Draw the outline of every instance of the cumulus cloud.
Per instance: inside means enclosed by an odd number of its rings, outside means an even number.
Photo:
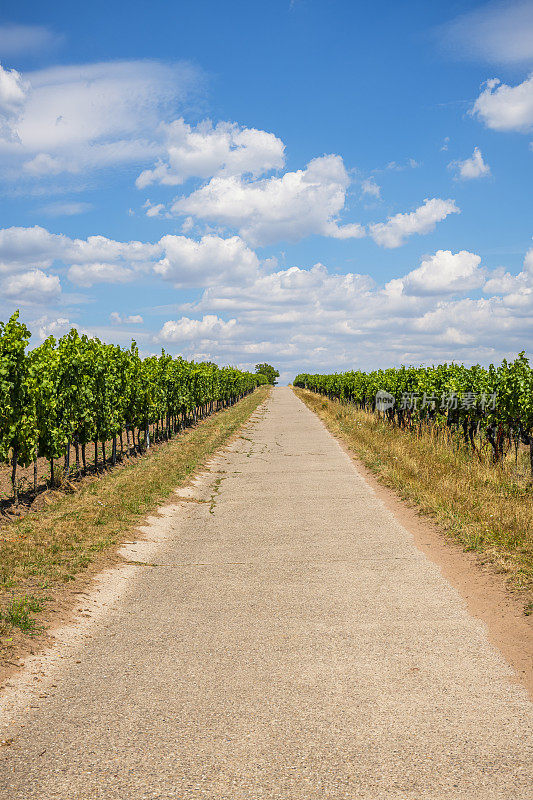
[[[224,239],[211,233],[196,241],[173,234],[155,243],[119,242],[99,236],[73,239],[36,227],[28,229],[16,228],[0,230],[0,294],[7,309],[24,304],[30,309],[41,304],[69,306],[75,301],[61,294],[58,274],[66,274],[80,285],[88,286],[97,281],[120,281],[157,276],[179,286],[206,287],[198,300],[180,305],[165,316],[157,334],[140,327],[139,337],[152,350],[160,343],[183,355],[251,367],[261,359],[280,365],[285,380],[304,368],[330,370],[449,359],[451,355],[473,361],[496,360],[522,349],[533,339],[533,248],[526,254],[522,271],[517,274],[503,268],[488,272],[475,252],[439,250],[406,269],[403,275],[381,286],[366,274],[335,274],[319,263],[307,268],[292,266],[281,269],[273,262],[262,262],[239,236]],[[127,342],[133,326],[142,326],[142,315],[125,312],[120,307],[110,315],[110,326],[97,330],[104,339]],[[51,316],[33,323],[33,329],[61,333],[68,317],[50,311]],[[477,299],[465,295],[481,288],[483,296]]]
[[[48,269],[56,263],[66,265],[68,279],[77,286],[89,287],[97,283],[125,283],[152,272],[177,287],[201,287],[222,282],[240,280],[245,282],[254,278],[260,266],[258,256],[237,236],[223,238],[213,234],[206,235],[198,241],[181,235],[166,235],[154,244],[137,241],[121,242],[97,235],[82,239],[73,239],[61,234],[54,234],[39,226],[28,228],[14,227],[0,230],[0,275],[26,271],[31,268]]]
[[[41,267],[49,267],[55,259],[60,258],[69,240],[64,236],[50,233],[45,229],[39,226],[29,228],[15,227],[0,229],[0,274],[25,269],[30,266]]]
[[[67,332],[72,327],[68,318],[64,317],[51,318],[46,316],[43,316],[35,321],[34,328],[36,327],[39,338],[43,340],[50,336],[58,338]]]
[[[212,341],[216,342],[220,339],[226,339],[231,337],[237,332],[237,322],[235,318],[225,321],[216,315],[205,315],[199,320],[191,319],[187,317],[182,317],[177,320],[170,320],[164,323],[158,338],[164,342],[188,342],[193,345],[200,344],[206,341]]]
[[[282,370],[282,380],[291,380],[296,372],[307,369],[328,371],[449,360],[451,351],[456,358],[474,362],[496,360],[522,349],[533,335],[533,294],[523,283],[523,290],[507,296],[497,295],[476,299],[459,295],[482,285],[485,274],[479,255],[467,252],[439,251],[404,276],[380,288],[367,276],[353,273],[334,275],[319,263],[308,269],[292,267],[267,274],[261,273],[245,287],[237,283],[207,288],[199,301],[182,307],[188,322],[194,321],[199,325],[206,315],[218,320],[237,320],[230,338],[206,336],[201,346],[191,333],[191,340],[179,338],[180,352],[190,355],[200,347],[210,358],[220,361],[229,360],[250,368],[259,359],[273,362]]]
[[[114,283],[124,283],[132,280],[140,274],[150,270],[163,251],[160,244],[142,243],[138,241],[120,242],[101,236],[91,236],[86,239],[73,239],[61,234],[54,234],[39,226],[28,228],[14,227],[0,230],[0,275],[15,275],[20,272],[33,274],[36,269],[42,276],[42,270],[50,269],[55,263],[68,266],[67,275],[70,281],[78,286],[89,287],[99,282]],[[42,282],[43,290],[52,286],[52,282]],[[48,294],[44,290],[42,303]],[[34,299],[37,293],[36,288],[33,292]],[[52,276],[54,281],[59,280]]]
[[[499,297],[477,299],[467,298],[454,301],[439,302],[435,307],[413,321],[413,331],[436,335],[451,336],[450,344],[470,344],[482,341],[489,343],[494,347],[494,329],[497,328],[504,348],[510,339],[524,344],[523,334],[531,328],[530,322],[523,318],[515,316],[512,310]]]
[[[399,213],[388,218],[386,223],[377,223],[369,225],[369,232],[378,245],[388,248],[395,248],[400,246],[404,243],[406,238],[414,234],[424,234],[434,231],[437,222],[444,220],[449,214],[460,213],[460,209],[456,205],[454,200],[444,200],[437,198],[425,200],[423,205],[409,213]]]
[[[23,162],[26,173],[35,177],[64,172],[78,172],[84,169],[152,159],[162,152],[161,143],[154,138],[154,132],[160,123],[192,89],[198,81],[199,72],[187,64],[168,65],[152,61],[124,61],[76,66],[60,66],[28,73],[22,77],[14,71],[3,71],[0,75],[0,104],[2,96],[10,111],[9,136],[5,129],[0,139],[0,155],[12,165],[15,158]],[[13,177],[20,178],[18,170],[13,170]]]
[[[331,274],[323,264],[318,263],[309,269],[294,267],[269,273],[259,274],[254,281],[245,286],[233,284],[228,284],[218,287],[211,287],[206,290],[198,307],[203,308],[215,309],[220,312],[231,313],[239,312],[246,314],[251,311],[270,311],[270,318],[290,323],[304,320],[308,307],[346,304],[353,300],[363,298],[374,286],[373,280],[368,276],[351,273],[344,275]]]
[[[19,72],[14,69],[4,69],[0,63],[0,145],[2,141],[7,143],[14,144],[18,143],[18,138],[15,127],[15,123],[18,116],[27,96],[28,86]]]
[[[367,275],[333,275],[322,265],[318,264],[309,269],[294,267],[268,274],[261,274],[245,288],[237,284],[207,288],[199,302],[183,306],[189,338],[182,335],[177,341],[180,352],[189,357],[201,350],[205,357],[220,361],[230,361],[249,368],[259,360],[272,361],[282,370],[282,380],[291,380],[298,371],[309,369],[329,371],[449,359],[451,347],[455,357],[473,361],[497,359],[513,350],[522,349],[532,331],[532,297],[528,306],[513,306],[500,297],[475,300],[468,298],[449,299],[448,285],[441,294],[406,294],[401,287],[378,287]],[[208,315],[219,321],[237,320],[230,337],[211,335],[207,332],[202,340],[194,337],[194,331]],[[502,327],[502,334],[496,342],[494,336],[494,319]],[[474,317],[474,326],[470,327],[470,317]]]
[[[156,273],[166,280],[171,281],[177,288],[190,287],[198,287],[241,279],[245,282],[254,276],[259,266],[259,261],[255,253],[237,236],[225,239],[215,235],[206,235],[198,242],[184,236],[168,235],[159,240],[165,255],[154,267]]]
[[[468,291],[482,286],[485,278],[485,273],[480,267],[481,259],[478,255],[464,250],[454,254],[449,250],[438,250],[435,254],[423,260],[420,267],[410,272],[402,278],[398,279],[405,294],[421,295],[445,295]]]
[[[143,263],[149,261],[161,253],[161,247],[157,244],[144,243],[137,241],[119,242],[100,235],[90,236],[86,239],[72,239],[62,234],[54,234],[39,225],[28,228],[16,227],[0,229],[0,273],[23,269],[29,266],[47,267],[57,260],[87,264],[102,261],[124,260]]]
[[[3,280],[1,284],[1,292],[6,298],[15,299],[21,303],[30,302],[46,302],[60,294],[61,288],[59,277],[56,275],[50,275],[36,269],[8,277]]]
[[[22,106],[26,98],[29,86],[23,79],[20,73],[13,69],[4,69],[0,64],[0,110],[6,113],[12,113]]]
[[[158,243],[154,244],[137,241],[121,242],[99,235],[94,235],[85,239],[67,239],[64,258],[69,261],[78,261],[82,263],[89,263],[97,261],[108,261],[121,259],[128,262],[146,263],[150,261],[160,253],[161,248]]]
[[[320,234],[336,238],[355,238],[364,236],[364,229],[358,224],[339,225],[338,215],[344,208],[347,190],[350,180],[341,158],[335,155],[327,155],[312,160],[305,169],[255,181],[246,181],[237,176],[212,178],[207,184],[188,196],[177,199],[172,208],[173,213],[191,215],[237,229],[242,237],[253,245],[263,245],[282,240],[295,241],[312,234]]]
[[[73,264],[69,269],[67,274],[70,281],[79,286],[87,288],[92,286],[97,283],[126,283],[131,281],[136,277],[136,272],[128,267],[120,264],[110,263],[89,263],[85,264]]]
[[[526,254],[524,259],[523,270],[514,276],[503,268],[499,268],[492,271],[483,287],[483,292],[488,295],[502,295],[504,304],[508,306],[531,306],[533,299],[532,295],[533,289],[533,247]]]
[[[282,141],[273,134],[252,128],[239,127],[236,123],[220,122],[214,126],[210,120],[205,120],[193,127],[181,118],[161,127],[165,140],[166,158],[160,161],[155,168],[142,171],[135,184],[141,189],[153,183],[172,185],[181,184],[190,177],[209,178],[215,176],[224,176],[249,174],[255,177],[284,166],[284,146]]]
[[[513,87],[503,83],[497,78],[486,81],[484,89],[476,100],[470,113],[481,121],[489,128],[499,131],[508,131],[529,132],[533,127],[533,74],[520,84]]]
[[[490,166],[484,160],[479,147],[475,147],[472,156],[462,161],[454,161],[449,164],[449,168],[457,170],[457,176],[464,180],[474,179],[489,176],[491,173]]]

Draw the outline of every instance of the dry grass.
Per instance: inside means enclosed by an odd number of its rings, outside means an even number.
[[[483,563],[488,563],[497,571],[505,574],[508,588],[523,595],[527,613],[532,611],[533,583],[533,490],[527,475],[527,452],[519,452],[518,467],[511,452],[500,466],[492,464],[489,452],[476,458],[458,441],[445,434],[436,435],[426,430],[410,432],[393,427],[373,414],[323,398],[305,390],[295,389],[296,394],[321,418],[332,433],[342,439],[353,453],[375,473],[380,482],[395,490],[401,497],[415,504],[423,514],[430,516],[467,551],[475,551]]]
[[[155,447],[147,454],[98,478],[89,479],[73,494],[55,493],[51,505],[44,511],[29,514],[19,520],[3,526],[0,531],[0,635],[9,633],[11,623],[15,618],[11,612],[21,604],[24,611],[31,607],[24,600],[29,598],[36,603],[46,594],[48,599],[63,584],[89,565],[97,554],[124,538],[134,525],[163,501],[239,429],[269,393],[269,387],[261,387],[232,407],[217,413],[167,443]]]

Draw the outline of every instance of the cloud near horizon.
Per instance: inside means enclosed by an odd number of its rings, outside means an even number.
[[[439,251],[423,260],[419,267],[380,288],[369,276],[354,274],[332,274],[320,263],[308,269],[295,267],[261,274],[246,286],[238,284],[207,288],[198,302],[182,305],[183,315],[165,323],[159,335],[169,341],[179,341],[168,333],[178,331],[183,352],[202,352],[214,359],[224,360],[231,353],[242,364],[251,364],[258,353],[281,367],[284,381],[294,377],[295,372],[308,368],[329,370],[374,367],[405,363],[450,360],[450,347],[458,360],[474,361],[499,360],[506,352],[520,347],[533,333],[533,249],[526,254],[524,271],[516,275],[492,273],[483,268],[479,255],[467,252]],[[232,322],[230,336],[219,336],[215,327],[226,319]],[[472,289],[481,289],[486,296],[477,299],[463,296]],[[495,325],[500,331],[498,345],[494,340]],[[207,317],[211,325],[199,324]]]
[[[241,238],[208,235],[197,241],[178,235],[166,235],[155,243],[121,242],[98,236],[75,240],[37,227],[0,230],[0,290],[8,306],[24,303],[35,321],[29,325],[39,336],[44,332],[66,333],[71,316],[60,313],[66,305],[74,308],[84,297],[69,301],[69,283],[84,288],[103,282],[139,285],[159,279],[179,286],[204,287],[197,301],[176,303],[181,313],[151,330],[142,306],[111,314],[111,322],[127,341],[128,326],[140,329],[136,336],[151,353],[161,343],[189,357],[198,356],[252,367],[258,357],[278,363],[287,380],[294,371],[307,368],[343,368],[448,359],[451,347],[458,358],[470,360],[497,359],[504,353],[523,347],[523,342],[533,335],[533,247],[526,253],[522,271],[515,274],[501,268],[489,271],[475,252],[438,250],[403,275],[380,286],[371,276],[352,272],[335,274],[319,263],[307,268],[294,266],[281,269],[272,260],[262,262]],[[498,344],[493,343],[495,326],[500,330]],[[468,295],[474,290],[482,293],[477,299]],[[98,326],[92,332],[105,335]]]

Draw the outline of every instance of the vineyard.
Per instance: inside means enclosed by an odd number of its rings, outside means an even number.
[[[101,449],[101,465],[114,464],[124,452],[141,452],[149,448],[151,441],[166,441],[184,427],[217,410],[232,404],[266,381],[263,376],[213,364],[189,362],[180,357],[174,358],[162,350],[161,355],[141,358],[135,342],[127,349],[101,342],[73,329],[58,341],[51,337],[32,350],[28,349],[31,333],[21,322],[17,311],[7,323],[0,323],[0,461],[10,466],[14,502],[18,501],[17,469],[34,466],[34,490],[37,490],[37,460],[45,458],[49,463],[49,484],[56,485],[60,473],[62,479],[87,472],[87,444],[94,448],[93,468],[98,472]],[[106,454],[106,442],[110,442],[111,454]]]
[[[455,364],[426,367],[401,367],[369,372],[355,371],[325,375],[317,374],[299,374],[294,381],[294,385],[383,415],[391,424],[406,429],[424,425],[434,429],[442,428],[455,431],[476,454],[485,444],[490,445],[494,463],[498,463],[509,448],[514,447],[516,453],[521,444],[530,446],[531,470],[533,475],[533,371],[524,352],[511,362],[503,361],[500,366],[491,365],[487,368],[477,365],[471,367]]]

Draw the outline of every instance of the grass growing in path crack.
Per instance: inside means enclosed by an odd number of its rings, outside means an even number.
[[[21,519],[3,526],[0,532],[0,622],[4,634],[20,622],[26,612],[31,612],[30,601],[38,603],[41,594],[54,594],[55,589],[89,565],[99,553],[117,542],[148,513],[153,511],[222,445],[237,431],[269,393],[269,387],[261,387],[232,407],[219,412],[169,442],[155,447],[140,459],[86,483],[75,494],[59,494],[45,511],[29,514]]]
[[[225,476],[216,479],[214,485],[212,494],[210,498],[209,505],[209,513],[213,514],[216,506],[216,498],[220,491],[220,486]]]
[[[305,390],[294,389],[295,393],[321,418],[332,433],[342,439],[354,454],[375,473],[380,482],[397,491],[401,497],[415,504],[423,514],[430,516],[454,539],[460,543],[465,551],[475,551],[483,563],[489,563],[497,571],[505,574],[508,588],[520,592],[525,602],[525,613],[532,613],[533,579],[533,488],[525,482],[518,482],[513,462],[496,466],[487,461],[475,459],[462,446],[454,447],[445,438],[426,433],[412,433],[394,428],[373,414],[332,401]]]

